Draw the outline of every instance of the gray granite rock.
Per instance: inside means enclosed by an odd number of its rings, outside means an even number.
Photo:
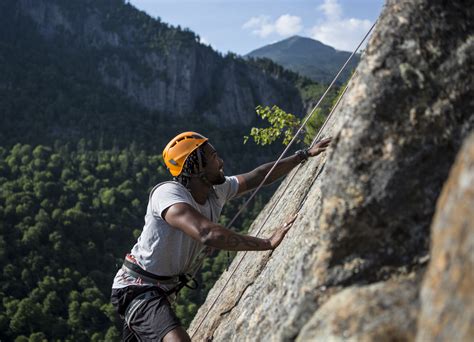
[[[332,296],[314,315],[303,328],[296,342],[315,341],[408,341],[413,340],[416,334],[416,322],[419,309],[418,291],[419,287],[419,278],[412,274],[408,279],[402,278],[377,283],[365,286],[351,286]]]

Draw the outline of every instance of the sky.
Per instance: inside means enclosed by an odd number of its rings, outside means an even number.
[[[230,0],[130,0],[129,2],[137,8],[146,12],[153,17],[160,17],[162,21],[172,25],[190,29],[200,36],[202,42],[223,53],[232,52],[244,55],[255,49],[284,39],[294,35],[308,37],[318,40],[339,50],[352,51],[363,37],[380,13],[385,0]]]

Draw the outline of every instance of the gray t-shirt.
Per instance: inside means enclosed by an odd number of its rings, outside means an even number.
[[[190,192],[180,183],[172,181],[158,184],[151,193],[147,208],[143,230],[136,243],[131,250],[131,254],[142,268],[149,272],[162,276],[174,276],[184,273],[191,273],[194,261],[203,249],[204,245],[178,229],[171,226],[163,219],[162,214],[164,210],[177,203],[186,203],[190,205],[212,221],[217,223],[223,207],[226,202],[235,196],[238,190],[238,182],[236,177],[227,177],[223,184],[214,186],[205,204],[201,205],[195,201]],[[112,288],[121,288],[131,285],[150,285],[149,283],[145,283],[139,278],[135,278],[120,269],[114,279]],[[161,285],[165,289],[170,289],[173,285]]]

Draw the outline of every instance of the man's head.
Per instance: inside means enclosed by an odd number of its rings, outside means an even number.
[[[212,145],[208,143],[208,139],[200,134],[193,132],[184,132],[175,137],[168,143],[163,152],[163,158],[167,167],[176,180],[187,186],[191,178],[199,178],[213,185],[222,184],[225,180],[223,172],[223,161],[218,156],[216,151]]]

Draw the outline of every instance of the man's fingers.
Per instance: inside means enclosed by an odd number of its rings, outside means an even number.
[[[292,216],[283,226],[283,229],[286,233],[289,230],[296,219],[298,215],[299,214],[296,214]]]
[[[289,220],[285,223],[285,227],[287,225],[291,225],[296,219],[298,215],[297,213],[293,215],[290,219],[291,220]]]
[[[290,229],[292,226],[292,224],[288,224],[288,225],[285,224],[282,229],[281,232],[281,233],[282,239]]]
[[[330,137],[325,139],[324,139],[319,142],[318,145],[321,147],[325,147],[329,145],[332,139],[332,137]]]
[[[299,214],[296,214],[291,217],[289,221],[288,221],[276,231],[275,232],[271,238],[273,248],[276,248],[280,243],[289,230],[296,219],[298,215]]]
[[[321,153],[326,151],[327,147],[318,147],[316,151],[316,155],[322,154]]]
[[[322,147],[326,147],[329,146],[329,145],[331,141],[329,140],[330,141],[325,141],[321,142],[320,146]]]

